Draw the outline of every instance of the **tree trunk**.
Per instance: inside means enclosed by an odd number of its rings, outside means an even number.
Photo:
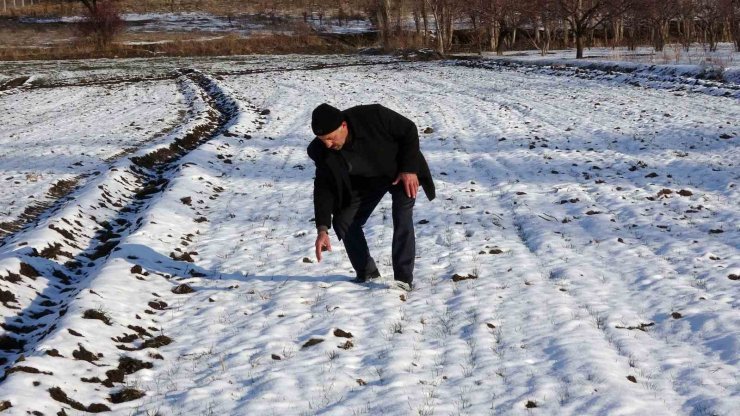
[[[390,48],[390,9],[389,0],[378,0],[377,4],[378,8],[377,15],[378,13],[378,23],[379,23],[383,48],[387,50]]]
[[[575,31],[575,33],[574,33],[577,52],[576,59],[582,59],[584,56],[583,51],[584,53],[584,41],[583,43],[584,38],[583,34],[579,31]]]
[[[498,38],[496,44],[496,53],[498,56],[502,56],[503,54],[504,41],[506,36],[506,31],[502,28],[504,27],[500,27],[498,33]]]
[[[732,36],[734,40],[736,51],[740,53],[740,16],[737,16],[735,8],[736,7],[736,3],[740,3],[738,0],[733,0],[730,5],[730,29]]]
[[[423,22],[423,27],[424,31],[423,36],[423,43],[425,47],[428,46],[428,18],[426,10],[426,2],[422,0],[421,10]]]

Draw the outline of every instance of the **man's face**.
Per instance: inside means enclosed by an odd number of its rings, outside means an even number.
[[[348,134],[348,130],[346,121],[343,121],[341,125],[337,129],[332,132],[325,135],[317,136],[324,144],[328,149],[335,150],[340,150],[346,142]]]

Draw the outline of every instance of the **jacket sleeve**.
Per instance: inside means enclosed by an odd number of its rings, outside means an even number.
[[[308,148],[308,154],[315,163],[316,167],[315,174],[313,196],[315,220],[315,224],[318,229],[325,227],[327,229],[331,229],[331,215],[333,208],[334,198],[332,190],[333,181],[328,168],[322,159],[320,153],[320,146],[313,143]]]
[[[316,174],[314,181],[314,189],[313,194],[314,204],[315,222],[317,229],[322,229],[324,226],[327,230],[331,228],[331,216],[334,198],[331,189],[331,177],[326,169],[323,169],[317,165]]]
[[[418,161],[420,149],[419,148],[419,139],[417,127],[412,121],[400,114],[388,108],[379,105],[380,118],[384,126],[391,136],[398,144],[398,150],[397,161],[399,172],[419,173],[419,168]]]

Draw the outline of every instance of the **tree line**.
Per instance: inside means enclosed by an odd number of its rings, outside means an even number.
[[[377,30],[379,43],[386,49],[402,47],[429,47],[445,54],[459,50],[482,52],[493,51],[499,54],[511,49],[536,48],[544,55],[551,49],[576,47],[576,58],[583,58],[586,46],[626,46],[632,49],[640,45],[652,45],[656,51],[662,51],[667,43],[681,44],[687,50],[692,43],[700,42],[713,52],[721,41],[733,42],[736,50],[740,52],[740,0],[160,0],[160,4],[171,7],[174,12],[180,5],[191,8],[208,3],[229,6],[229,10],[260,11],[268,14],[318,19],[321,24],[332,20],[340,24],[352,18],[363,17],[369,19]],[[97,26],[103,26],[96,32],[105,33],[122,25],[114,12],[127,3],[123,0],[37,0],[36,3],[81,4],[94,23],[87,29],[95,35]],[[3,0],[27,4],[33,0]]]
[[[544,56],[552,47],[576,47],[576,58],[583,58],[585,47],[597,44],[604,46],[627,46],[633,49],[639,45],[650,44],[659,52],[670,42],[679,43],[687,49],[694,42],[704,43],[712,52],[720,41],[731,41],[740,52],[740,0],[370,0],[367,9],[370,18],[376,22],[384,47],[391,47],[395,37],[401,37],[408,33],[405,23],[410,15],[413,22],[412,30],[417,43],[435,48],[440,53],[447,53],[463,41],[480,52],[491,50],[503,55],[504,50],[518,45],[538,48]]]

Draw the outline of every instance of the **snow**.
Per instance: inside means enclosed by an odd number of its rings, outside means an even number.
[[[294,23],[298,19],[276,16],[275,25],[267,15],[242,14],[231,16],[223,16],[200,12],[178,12],[176,13],[122,13],[121,18],[126,24],[126,30],[135,33],[164,32],[194,32],[217,33],[233,33],[245,36],[268,32],[272,33],[281,28],[286,23]],[[46,17],[42,18],[24,17],[19,19],[21,23],[42,25],[60,23],[73,24],[81,21],[85,18],[81,16],[63,16],[59,17]],[[281,33],[286,31],[281,29]]]
[[[526,51],[506,52],[503,57],[491,53],[485,53],[481,56],[487,60],[524,65],[534,65],[558,68],[580,68],[600,71],[609,73],[614,72],[627,73],[639,77],[653,80],[668,79],[669,84],[675,82],[677,77],[705,80],[719,80],[732,84],[731,88],[738,89],[740,84],[740,54],[731,43],[719,43],[716,52],[709,52],[705,46],[697,44],[692,45],[687,52],[678,45],[667,44],[664,52],[655,52],[653,48],[639,47],[632,52],[625,48],[590,48],[585,50],[584,59],[575,60],[575,49],[549,51],[545,57],[537,51]],[[465,54],[459,56],[471,56]]]
[[[41,326],[27,334],[0,332],[27,342],[24,361],[14,364],[20,351],[0,351],[8,361],[0,398],[11,402],[11,415],[36,410],[50,415],[70,406],[50,398],[49,389],[57,386],[80,404],[103,403],[117,414],[532,414],[733,414],[740,405],[738,378],[738,275],[740,271],[738,212],[738,100],[716,92],[729,85],[696,88],[677,78],[635,87],[629,79],[583,68],[581,74],[517,65],[484,64],[474,67],[458,62],[407,63],[382,58],[286,57],[192,59],[189,70],[167,79],[117,84],[108,97],[99,93],[104,79],[164,75],[188,61],[164,60],[92,61],[81,71],[72,64],[17,65],[0,72],[29,73],[38,67],[34,80],[57,80],[60,88],[20,88],[0,97],[3,105],[24,101],[27,107],[83,93],[75,104],[118,116],[105,119],[105,136],[135,134],[131,120],[155,133],[158,118],[182,123],[161,138],[136,150],[140,157],[216,122],[214,108],[221,110],[217,133],[165,169],[145,169],[125,157],[110,163],[92,162],[100,172],[33,227],[11,235],[0,249],[0,287],[18,298],[1,306],[6,326]],[[436,179],[438,200],[418,199],[415,212],[417,243],[416,289],[408,295],[390,287],[390,200],[386,197],[365,227],[370,247],[385,279],[360,286],[350,282],[353,272],[339,241],[332,235],[333,250],[318,264],[313,257],[312,163],[306,154],[311,110],[322,101],[344,107],[377,101],[415,120],[421,131],[421,145]],[[79,146],[100,159],[109,149],[83,120],[60,114],[45,119],[40,109],[26,109],[20,122],[4,111],[2,123],[50,149]],[[106,386],[101,384],[124,355],[152,364]],[[95,259],[105,220],[112,225],[114,251]],[[107,398],[125,386],[145,392],[141,399],[112,404]],[[51,242],[59,242],[71,258],[36,256]],[[90,363],[73,357],[80,346],[100,356]],[[113,322],[82,318],[87,310],[103,311]],[[158,109],[144,104],[143,90],[156,91]],[[162,334],[172,343],[148,348],[143,342]],[[34,279],[19,272],[24,262],[41,274]],[[172,289],[186,282],[195,292],[177,295]],[[51,271],[68,273],[71,283],[64,285]],[[6,372],[12,366],[52,373]],[[117,111],[131,102],[142,103],[138,111]],[[48,131],[70,131],[56,142]],[[3,149],[13,141],[2,127]],[[8,282],[9,271],[21,275],[19,283]],[[48,225],[74,233],[67,239]],[[35,319],[30,314],[46,309],[52,313]],[[175,115],[183,107],[190,111],[182,120]],[[477,277],[453,282],[453,275]],[[45,296],[58,305],[41,306]],[[63,358],[46,355],[55,348]],[[313,338],[324,342],[304,347]],[[68,86],[84,79],[89,85]]]

